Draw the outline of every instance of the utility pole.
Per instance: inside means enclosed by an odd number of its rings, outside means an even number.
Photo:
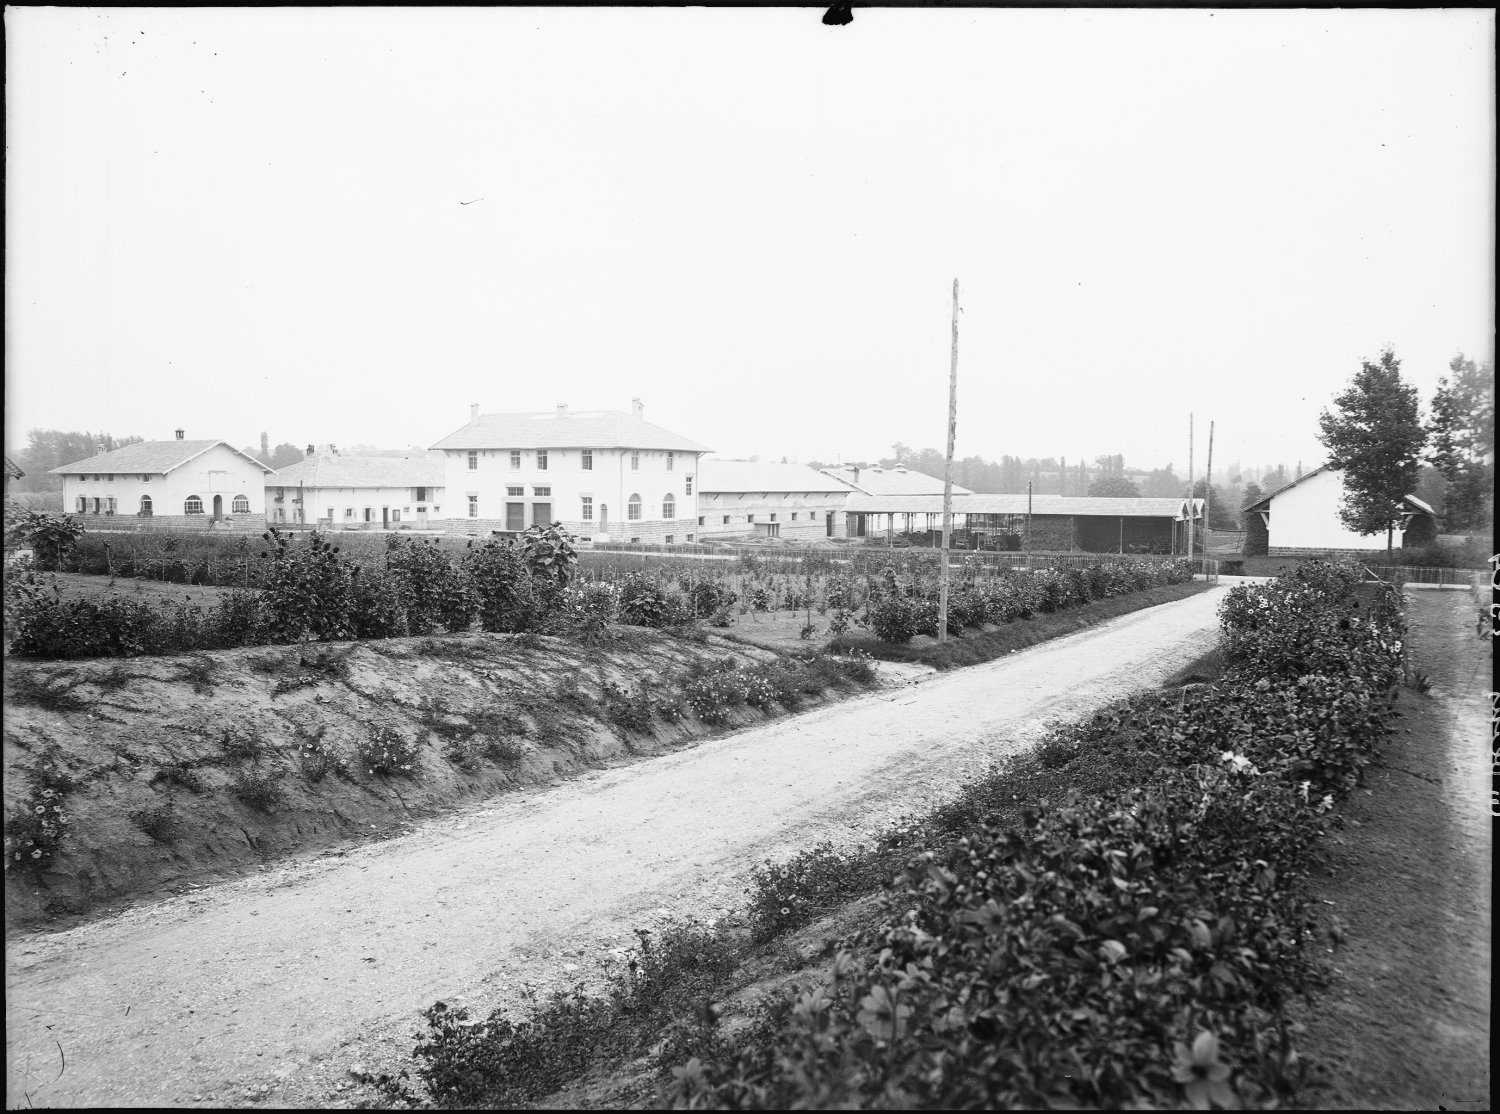
[[[1032,563],[1031,550],[1031,526],[1032,504],[1032,491],[1033,481],[1028,480],[1027,493],[1028,498],[1027,506],[1025,532],[1027,569],[1030,569]]]
[[[1190,430],[1188,491],[1187,510],[1187,556],[1189,561],[1193,561],[1194,553],[1194,525],[1193,502],[1194,481],[1193,470],[1193,415],[1190,411]]]
[[[945,469],[941,549],[939,579],[939,611],[937,629],[937,641],[942,644],[947,638],[947,610],[949,587],[949,552],[952,516],[952,475],[956,428],[956,387],[959,298],[959,283],[956,277],[953,286],[951,359],[950,364],[949,405]]]
[[[1209,524],[1212,490],[1212,459],[1214,432],[1214,423],[1211,419],[1210,426],[1210,433],[1205,476],[1205,516],[1204,537],[1205,541],[1204,550],[1204,572],[1207,576],[1206,568],[1208,545],[1208,541],[1210,537]]]

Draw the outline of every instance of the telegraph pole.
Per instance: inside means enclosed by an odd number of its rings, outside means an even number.
[[[1194,557],[1194,524],[1193,501],[1194,482],[1193,471],[1193,415],[1190,411],[1189,477],[1188,475],[1189,487],[1187,505],[1187,556],[1191,564]]]
[[[1028,571],[1032,565],[1031,549],[1031,526],[1032,504],[1032,487],[1033,481],[1028,480],[1027,495],[1028,496],[1025,529],[1026,556]]]
[[[949,405],[945,469],[941,550],[939,578],[939,610],[936,640],[941,644],[947,640],[947,609],[949,586],[949,554],[952,514],[952,476],[956,426],[956,387],[959,297],[959,283],[956,277],[953,286],[951,358],[950,362]]]
[[[1209,521],[1211,505],[1212,485],[1211,481],[1212,473],[1212,459],[1214,432],[1214,423],[1211,419],[1210,426],[1210,433],[1205,476],[1205,490],[1204,563],[1203,567],[1205,576],[1207,575],[1206,565],[1207,561],[1208,544],[1210,537]]]

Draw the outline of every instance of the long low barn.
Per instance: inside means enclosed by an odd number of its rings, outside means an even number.
[[[1029,497],[1030,501],[1030,545],[1036,550],[1173,554],[1186,551],[1189,502],[1186,498],[1115,498],[1012,494],[965,494],[952,497],[953,528],[960,533],[954,544],[961,548],[1014,548],[1025,538]],[[851,494],[844,505],[848,537],[865,537],[940,530],[942,523],[942,495],[883,496]],[[1203,499],[1191,500],[1195,522],[1202,526]]]

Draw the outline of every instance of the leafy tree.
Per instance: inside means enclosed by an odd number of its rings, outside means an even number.
[[[35,428],[28,431],[26,446],[15,453],[14,459],[27,475],[11,482],[11,490],[15,492],[53,492],[62,490],[62,477],[48,474],[49,470],[142,441],[140,436],[115,437],[108,434]]]
[[[1428,438],[1420,420],[1417,389],[1401,380],[1400,363],[1389,346],[1381,352],[1378,364],[1365,360],[1348,388],[1333,400],[1337,411],[1320,413],[1320,439],[1329,451],[1329,466],[1341,472],[1346,494],[1338,514],[1345,526],[1361,536],[1386,531],[1388,552],[1392,549],[1394,528],[1401,520],[1404,499],[1417,485],[1421,454]]]
[[[1264,497],[1264,493],[1259,484],[1253,482],[1245,486],[1243,497],[1241,503],[1241,510],[1245,509],[1257,503]]]
[[[304,451],[291,443],[282,443],[273,450],[267,463],[274,469],[279,470],[296,463],[304,458]]]
[[[1140,490],[1132,480],[1116,475],[1105,475],[1093,481],[1088,488],[1088,496],[1111,498],[1131,498],[1140,497]]]
[[[1232,531],[1239,528],[1237,511],[1231,507],[1229,499],[1224,496],[1217,485],[1209,485],[1205,479],[1198,479],[1193,486],[1193,498],[1208,499],[1208,528],[1214,530]]]
[[[1441,379],[1432,402],[1432,418],[1428,427],[1431,443],[1428,458],[1448,483],[1442,504],[1448,530],[1470,533],[1492,521],[1493,509],[1495,419],[1493,378],[1489,365],[1479,365],[1458,353],[1449,364],[1451,375]]]
[[[1175,498],[1184,495],[1184,483],[1176,475],[1170,462],[1165,468],[1152,470],[1147,477],[1141,489],[1143,495],[1148,497],[1167,498]]]

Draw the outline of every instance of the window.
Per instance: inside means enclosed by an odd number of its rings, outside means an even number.
[[[548,466],[548,450],[538,450],[536,466],[537,470],[547,470]]]
[[[746,519],[747,523],[754,523],[755,519],[754,514],[747,514]]]
[[[434,514],[441,512],[441,507],[438,505],[434,505],[432,509]]]
[[[699,516],[697,522],[698,525],[701,526],[705,525],[706,516]]]
[[[662,515],[663,519],[670,520],[675,518],[675,499],[673,495],[669,493],[664,496],[662,506]]]
[[[791,520],[795,522],[798,518],[798,512],[791,512]]]
[[[478,452],[472,450],[467,452],[467,469],[472,471],[477,470],[478,462]]]
[[[415,490],[415,501],[420,503],[428,500],[429,496],[427,487],[417,487]]]
[[[77,513],[84,513],[86,509],[86,499],[82,496],[78,496],[76,499],[76,509]]]
[[[666,535],[664,538],[664,544],[669,545],[675,544],[675,535]]]
[[[194,495],[188,497],[184,503],[184,512],[186,515],[203,514],[203,504],[200,497]]]
[[[367,524],[373,521],[373,507],[364,507],[364,520]]]
[[[632,451],[630,458],[631,471],[639,471],[640,456],[639,451]]]
[[[582,470],[593,470],[593,455],[591,450],[586,449],[582,451],[581,466]]]
[[[142,495],[140,502],[140,514],[144,517],[149,517],[153,515],[152,504],[152,498],[148,495]]]
[[[551,489],[550,485],[545,485],[539,486],[533,485],[533,493],[534,497],[551,497]]]
[[[593,497],[585,496],[581,498],[581,517],[582,521],[593,521]]]
[[[641,539],[638,537],[631,537],[630,540],[630,544],[639,544]]]
[[[398,522],[401,520],[401,508],[394,508],[392,511],[392,522]]]
[[[687,543],[692,544],[695,539],[695,535],[690,533],[686,535],[686,539]]]
[[[326,516],[330,523],[331,523],[334,518],[335,514],[335,508],[331,507],[328,507]]]
[[[627,508],[627,516],[628,520],[635,521],[641,519],[642,502],[639,494],[632,494],[629,498]]]
[[[670,471],[674,470],[675,458],[675,453],[669,450],[666,454],[666,470]]]
[[[344,516],[346,520],[352,520],[355,515],[355,509],[352,507],[346,507]]]
[[[685,494],[689,495],[693,495],[693,483],[694,477],[688,474],[685,478],[686,487],[685,490]]]
[[[247,514],[250,510],[250,504],[247,496],[242,494],[234,497],[232,501],[232,513],[239,514]]]
[[[509,456],[510,468],[513,470],[519,470],[522,466],[522,453],[518,450],[511,450]]]
[[[524,486],[516,485],[518,486],[508,486],[506,490],[508,497],[520,497],[524,496]]]
[[[108,497],[105,501],[106,505],[105,512],[108,515],[114,515],[116,512],[116,497]]]
[[[141,474],[141,482],[145,483],[151,481],[151,474]]]
[[[468,517],[473,518],[478,518],[478,495],[470,495],[467,497],[468,505]]]
[[[731,519],[731,515],[722,515],[722,524],[726,525],[730,524]]]
[[[115,475],[111,473],[112,474],[106,474],[106,478],[107,482],[114,482],[115,478]]]

